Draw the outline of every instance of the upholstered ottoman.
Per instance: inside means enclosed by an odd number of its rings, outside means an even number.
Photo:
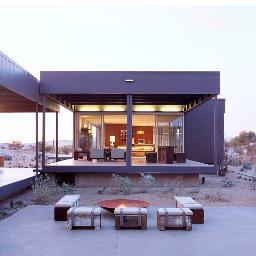
[[[94,228],[95,230],[99,230],[101,226],[101,208],[97,207],[76,207],[78,208],[71,207],[67,212],[67,230],[71,230],[74,227],[83,227]]]
[[[193,212],[192,223],[195,224],[204,224],[204,210],[203,206],[196,201],[190,197],[181,197],[175,196],[176,203],[176,207],[181,208],[189,208]]]
[[[190,209],[186,208],[159,208],[157,211],[157,226],[160,231],[163,231],[167,229],[179,229],[183,228],[189,231],[192,229],[192,223],[191,218],[193,214],[193,213]]]
[[[54,220],[57,221],[66,221],[67,219],[67,211],[72,207],[78,207],[80,202],[80,195],[66,195],[62,198],[55,204],[54,209]]]
[[[118,230],[124,228],[139,228],[145,230],[147,229],[147,210],[144,208],[129,207],[125,208],[116,208],[114,212],[115,218],[115,229]]]
[[[204,209],[202,205],[198,203],[195,203],[191,204],[183,204],[184,209],[185,208],[188,208],[193,212],[192,221],[193,224],[204,224]]]

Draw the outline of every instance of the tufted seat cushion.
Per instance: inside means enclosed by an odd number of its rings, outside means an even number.
[[[55,205],[55,207],[72,207],[77,206],[79,205],[80,195],[66,195],[58,201]]]
[[[72,207],[76,204],[74,202],[58,201],[55,205],[55,207]]]
[[[76,201],[80,199],[80,195],[66,195],[57,202],[72,202]]]
[[[96,208],[94,207],[76,207],[78,208],[73,208],[69,209],[67,214],[69,214],[73,213],[75,215],[91,215],[92,212],[95,215],[100,215],[101,213],[101,208],[97,207]]]
[[[190,197],[181,197],[175,196],[174,199],[181,204],[191,204],[198,203]]]
[[[125,207],[127,208],[115,208],[114,214],[120,214],[121,209],[122,209],[122,213],[125,215],[126,214],[132,215],[136,215],[139,214],[139,208],[142,215],[143,214],[147,214],[147,209],[143,208],[129,207]]]
[[[200,204],[198,203],[194,203],[192,204],[183,204],[184,209],[185,208],[194,209],[201,209],[204,207]]]
[[[158,209],[157,211],[159,215],[165,215],[166,210],[168,214],[168,215],[173,216],[179,216],[183,215],[183,212],[184,211],[184,214],[187,215],[193,215],[193,212],[188,208],[159,208]],[[182,211],[182,209],[184,210]]]

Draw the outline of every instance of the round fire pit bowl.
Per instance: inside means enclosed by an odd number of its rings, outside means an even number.
[[[149,202],[145,201],[129,199],[114,199],[112,200],[105,200],[98,202],[98,205],[102,208],[112,213],[114,213],[115,208],[135,207],[142,208],[146,208],[150,205]]]

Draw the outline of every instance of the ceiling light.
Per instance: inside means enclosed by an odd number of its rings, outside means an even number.
[[[125,79],[124,81],[129,83],[134,82],[134,79]]]

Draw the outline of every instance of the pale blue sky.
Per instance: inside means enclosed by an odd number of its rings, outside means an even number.
[[[254,105],[256,93],[256,79],[255,75],[256,65],[256,7],[238,7],[209,6],[205,7],[173,6],[99,6],[81,6],[34,7],[1,7],[0,24],[0,49],[34,75],[39,77],[39,70],[217,70],[221,71],[221,97],[226,98],[225,130],[225,136],[234,136],[242,130],[256,130],[256,126]],[[0,115],[0,141],[6,141],[19,138],[23,141],[34,141],[34,126],[31,114],[19,115],[10,115]],[[60,139],[72,139],[72,116],[63,111],[60,118]],[[51,140],[54,136],[54,121],[53,116],[48,119],[47,140]]]

